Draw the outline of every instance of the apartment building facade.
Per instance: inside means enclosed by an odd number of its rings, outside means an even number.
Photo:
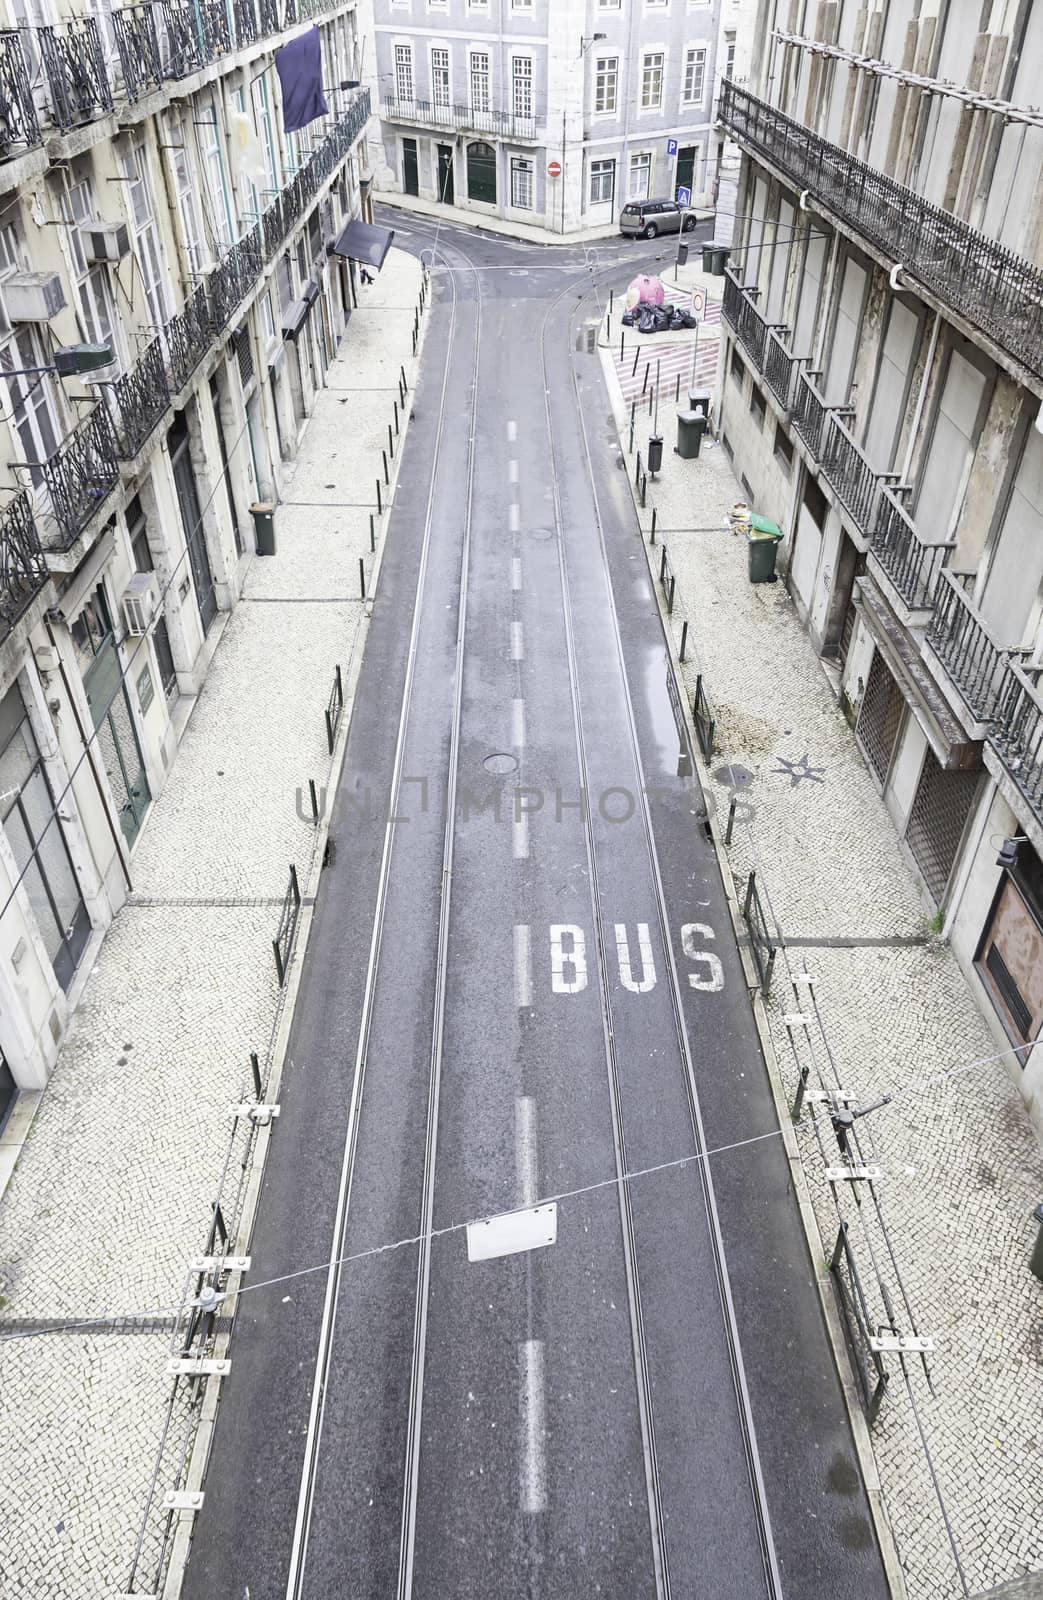
[[[97,946],[131,886],[135,843],[165,779],[255,543],[251,505],[278,498],[281,477],[354,302],[349,269],[327,252],[343,224],[363,208],[368,95],[351,88],[360,54],[353,0],[200,0],[52,11],[51,0],[12,0],[0,42],[0,580],[0,1124],[20,1091],[43,1087]],[[319,27],[330,116],[285,134],[275,50],[310,25]],[[113,358],[101,369],[60,377],[56,352],[84,344],[109,346]]]
[[[1043,117],[1035,106],[1043,44],[1042,0],[991,0],[971,6],[940,0],[761,0],[751,86],[725,83],[719,108],[723,126],[742,149],[740,224],[726,283],[717,425],[751,502],[785,528],[785,578],[895,824],[900,850],[921,884],[925,914],[942,924],[1036,1122],[1043,1130],[1043,1055],[1034,1047],[1043,1017],[1043,217],[1040,211]]]
[[[375,51],[366,75],[383,133],[374,176],[375,187],[442,203],[447,209],[542,227],[557,234],[610,226],[629,199],[672,199],[682,186],[704,207],[714,192],[719,141],[711,122],[715,76],[729,43],[720,33],[721,0],[362,0],[372,14]]]

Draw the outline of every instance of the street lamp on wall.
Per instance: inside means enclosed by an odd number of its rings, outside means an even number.
[[[115,359],[111,345],[101,344],[82,344],[59,348],[54,351],[54,361],[51,365],[16,368],[0,367],[0,377],[7,378],[20,375],[55,374],[61,377],[68,377],[96,371],[111,365]]]
[[[605,32],[596,32],[589,36],[581,36],[581,48],[580,57],[582,58],[593,43],[606,40],[607,36]]]

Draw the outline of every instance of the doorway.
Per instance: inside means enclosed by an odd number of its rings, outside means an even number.
[[[682,187],[687,188],[694,198],[694,183],[697,153],[697,147],[680,148],[677,158],[674,195],[676,199],[677,191]]]
[[[437,149],[438,197],[443,204],[455,205],[455,196],[454,147],[440,144]]]
[[[230,465],[222,416],[220,386],[216,374],[210,378],[210,392],[218,439],[222,473],[237,554],[241,557],[244,551],[231,476]]]
[[[495,205],[497,200],[496,155],[494,147],[484,142],[474,142],[467,148],[467,171],[468,197],[475,201]]]
[[[116,647],[112,623],[103,585],[99,585],[70,626],[99,752],[109,784],[120,826],[128,845],[133,844],[152,799],[144,767],[128,689]]]
[[[406,194],[419,197],[419,178],[417,140],[413,138],[403,138],[402,143],[403,169],[403,189]]]
[[[207,549],[199,500],[190,455],[187,419],[184,412],[178,413],[167,437],[176,490],[196,594],[197,603],[204,634],[208,633],[217,615],[217,604],[214,578]]]

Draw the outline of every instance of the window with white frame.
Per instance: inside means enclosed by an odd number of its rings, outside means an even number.
[[[590,205],[610,203],[614,200],[616,163],[614,159],[599,159],[591,162],[590,173]]]
[[[275,132],[270,99],[265,75],[261,74],[254,80],[253,93],[256,124],[261,145],[264,152],[268,184],[269,189],[274,192],[280,188],[280,173]]]
[[[610,113],[615,111],[617,107],[619,57],[602,57],[595,60],[595,99],[594,108],[596,113]]]
[[[158,329],[168,322],[172,313],[169,292],[170,277],[163,256],[155,216],[144,141],[140,139],[122,153],[121,162],[125,177],[130,181],[126,184],[137,264],[143,284],[151,325]]]
[[[402,101],[411,102],[415,99],[412,46],[408,44],[397,44],[395,48],[395,85],[397,98]]]
[[[513,109],[515,117],[529,119],[533,117],[533,62],[530,56],[515,56],[512,63]]]
[[[598,5],[599,9],[606,10],[621,9],[621,0],[598,0]]]
[[[687,105],[700,104],[704,98],[706,62],[707,52],[705,47],[690,47],[686,52],[682,99],[683,103]]]
[[[18,434],[21,455],[26,462],[44,462],[55,454],[61,434],[61,415],[53,378],[45,373],[36,377],[22,376],[5,378],[11,422]],[[22,324],[15,333],[7,318],[0,297],[0,376],[5,369],[48,365],[49,358],[34,324]],[[13,224],[0,225],[0,296],[5,278],[26,268],[19,229]],[[31,468],[30,475],[35,487],[43,480],[40,468]]]
[[[272,345],[276,338],[276,325],[272,302],[271,290],[266,290],[259,300],[262,331],[266,349]]]
[[[475,10],[488,10],[488,0],[468,0],[468,8]]]
[[[733,78],[736,49],[736,38],[734,32],[726,32],[725,37],[726,48],[725,77]]]
[[[89,178],[67,184],[64,212],[76,224],[68,231],[81,319],[88,342],[109,344],[118,362],[121,353],[108,268],[105,263],[91,264],[87,258],[81,230],[97,219]]]
[[[201,116],[195,119],[200,156],[209,203],[204,221],[210,235],[210,243],[215,260],[230,246],[236,235],[230,203],[229,189],[217,123],[216,103],[211,100]]]
[[[651,164],[651,151],[633,152],[630,157],[628,199],[638,200],[648,198],[650,190]]]
[[[182,230],[183,243],[190,273],[198,274],[203,270],[207,257],[203,242],[203,230],[200,209],[200,197],[193,179],[193,171],[189,156],[190,118],[170,111],[167,129],[167,143]]]
[[[488,52],[476,51],[470,55],[470,80],[471,110],[477,112],[488,112],[490,108],[490,58]]]
[[[511,0],[512,10],[517,11],[532,11],[532,0]]]
[[[511,192],[511,205],[519,209],[532,209],[534,201],[534,163],[531,159],[520,157],[512,157],[510,164]]]
[[[431,50],[431,73],[432,99],[435,106],[446,107],[451,105],[450,55],[447,48],[437,47]]]
[[[658,109],[662,106],[663,92],[664,53],[659,51],[645,53],[642,59],[641,108],[645,110]]]

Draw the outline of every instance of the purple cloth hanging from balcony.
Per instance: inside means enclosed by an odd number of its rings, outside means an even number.
[[[284,118],[284,132],[291,133],[300,130],[317,118],[328,114],[329,109],[323,93],[320,36],[318,26],[313,27],[275,52],[275,61],[281,84]]]

